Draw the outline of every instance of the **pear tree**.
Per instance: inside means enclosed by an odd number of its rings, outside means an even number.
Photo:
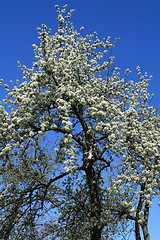
[[[19,63],[19,67],[23,74],[23,79],[11,89],[6,85],[8,92],[0,108],[0,114],[2,119],[0,126],[1,189],[0,218],[1,227],[0,234],[1,239],[61,239],[100,240],[120,236],[126,239],[125,231],[129,229],[128,222],[134,222],[135,239],[140,240],[142,236],[146,240],[150,240],[148,229],[149,210],[152,205],[153,198],[159,194],[160,146],[160,120],[159,115],[154,107],[148,104],[152,96],[148,92],[147,88],[151,78],[146,74],[142,74],[139,67],[137,67],[137,81],[130,80],[131,72],[127,68],[124,74],[120,74],[120,69],[114,65],[114,57],[110,54],[114,44],[109,36],[105,39],[100,39],[96,32],[85,36],[82,27],[78,32],[70,21],[74,10],[66,11],[66,5],[61,9],[56,5],[58,17],[58,30],[54,33],[44,24],[38,30],[40,45],[33,44],[35,60],[31,69]]]

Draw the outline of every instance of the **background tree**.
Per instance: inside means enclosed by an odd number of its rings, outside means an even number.
[[[131,72],[127,69],[122,78],[118,67],[114,67],[114,57],[107,52],[114,46],[110,41],[110,37],[100,40],[96,33],[84,36],[82,27],[79,33],[73,26],[69,19],[74,11],[72,9],[66,14],[66,6],[61,10],[56,6],[58,17],[58,31],[53,35],[45,25],[38,29],[40,42],[40,46],[33,45],[36,59],[31,70],[25,66],[18,65],[24,74],[23,81],[8,92],[5,102],[9,108],[8,114],[1,105],[1,115],[3,120],[0,127],[1,167],[1,224],[0,235],[2,239],[13,239],[13,235],[18,239],[48,239],[72,239],[95,240],[108,239],[128,230],[127,225],[128,220],[135,221],[135,232],[136,240],[141,239],[140,230],[142,226],[144,239],[149,240],[148,225],[149,210],[153,197],[159,193],[159,168],[160,164],[159,155],[160,142],[159,125],[159,116],[153,107],[148,104],[150,97],[147,88],[150,77],[141,74],[138,66],[137,71],[139,80],[135,82],[127,80]]]

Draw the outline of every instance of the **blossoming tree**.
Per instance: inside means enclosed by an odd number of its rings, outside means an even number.
[[[33,45],[36,60],[31,68],[18,64],[24,75],[23,81],[14,86],[12,90],[8,89],[8,93],[4,102],[8,107],[8,111],[1,105],[0,112],[2,120],[0,124],[0,128],[1,186],[0,220],[1,224],[0,235],[2,239],[32,239],[70,239],[95,240],[108,239],[117,233],[122,234],[127,228],[128,221],[134,222],[135,240],[141,240],[141,229],[145,240],[149,240],[148,224],[149,212],[153,197],[159,194],[160,145],[159,122],[159,116],[154,108],[147,103],[150,98],[147,88],[150,78],[146,74],[142,75],[138,66],[137,69],[138,82],[129,80],[130,72],[128,68],[122,78],[118,68],[114,67],[114,57],[107,55],[113,45],[110,41],[110,37],[100,40],[96,33],[89,35],[83,36],[83,28],[78,32],[69,20],[74,10],[65,13],[66,6],[61,9],[56,5],[58,16],[58,30],[54,35],[44,24],[39,31],[40,46]]]

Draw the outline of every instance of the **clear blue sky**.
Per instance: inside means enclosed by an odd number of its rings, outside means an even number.
[[[10,80],[15,80],[21,76],[20,72],[17,68],[17,60],[30,67],[34,59],[31,45],[37,42],[37,34],[36,27],[37,27],[44,23],[54,30],[56,30],[57,25],[54,5],[58,4],[61,6],[67,3],[70,8],[74,8],[77,10],[73,18],[76,27],[78,28],[84,25],[86,33],[91,33],[95,31],[102,37],[112,36],[113,40],[116,36],[121,38],[113,52],[116,58],[116,65],[121,67],[122,71],[129,67],[133,72],[137,65],[141,66],[142,71],[147,72],[151,75],[153,75],[153,79],[150,84],[149,91],[155,93],[155,97],[153,103],[156,107],[160,105],[160,1],[158,0],[151,1],[145,0],[136,0],[132,1],[122,0],[50,0],[6,0],[4,1],[0,1],[0,78],[6,79],[6,82]],[[152,211],[152,228],[155,228],[151,236],[151,240],[159,240],[160,236],[160,209],[156,208]]]

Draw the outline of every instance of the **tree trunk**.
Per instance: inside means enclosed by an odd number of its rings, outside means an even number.
[[[135,236],[136,240],[141,240],[140,229],[139,224],[136,219],[135,224]]]
[[[144,238],[144,240],[150,240],[150,236],[148,231],[148,227],[147,224],[143,224],[145,225],[142,225],[142,229]]]
[[[144,213],[144,218],[145,220],[142,226],[142,228],[144,240],[150,240],[150,235],[149,234],[148,227],[149,213],[149,208],[148,203],[145,204]]]
[[[87,181],[89,189],[90,199],[90,240],[101,240],[101,235],[102,231],[101,224],[101,205],[100,194],[100,190],[96,173],[93,166],[93,162],[90,160],[89,160],[85,170],[86,171]]]

